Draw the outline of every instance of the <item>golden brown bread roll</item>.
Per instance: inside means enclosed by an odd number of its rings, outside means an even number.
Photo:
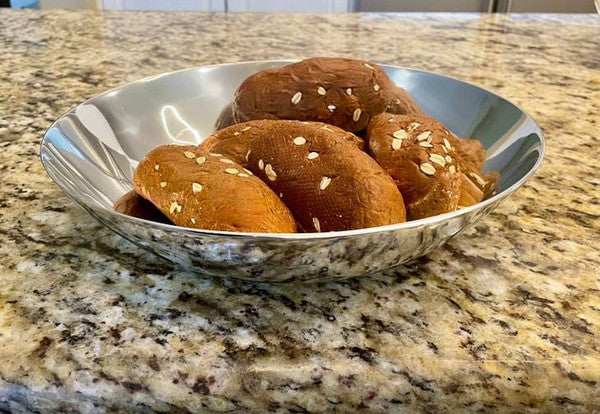
[[[470,169],[476,172],[481,172],[482,168],[483,168],[486,156],[486,152],[481,143],[477,140],[465,138],[457,138],[457,144],[456,149],[462,165],[468,165]]]
[[[233,104],[229,104],[222,110],[215,124],[215,130],[217,131],[232,125],[236,123],[233,116]]]
[[[311,121],[322,121],[352,132],[357,132],[365,129],[371,117],[384,111],[401,114],[422,113],[418,105],[406,91],[392,83],[380,66],[365,61],[349,59],[317,57],[308,59],[279,68],[264,70],[250,76],[242,83],[236,92],[231,113],[224,111],[217,126],[224,127],[230,122],[238,123],[258,119],[293,119]]]
[[[319,134],[325,139],[337,139],[341,138],[349,142],[360,150],[364,150],[364,141],[355,135],[340,128],[330,125],[318,122],[281,120],[257,120],[242,123],[217,131],[205,140],[200,146],[204,151],[221,153],[226,155],[233,160],[245,166],[248,162],[247,157],[253,142],[256,137],[261,136],[266,133],[271,133],[279,128],[284,129],[288,128],[292,125],[305,125],[306,130],[314,134]],[[275,135],[274,138],[278,137],[280,135]]]
[[[214,135],[220,139],[208,140],[209,147],[239,161],[267,183],[292,211],[302,229],[307,232],[349,230],[391,224],[405,221],[405,211],[402,197],[389,175],[371,158],[357,147],[358,139],[342,130],[321,123],[279,120],[252,122],[236,125]],[[232,131],[241,133],[232,137]]]
[[[171,224],[171,221],[159,210],[150,202],[139,195],[134,191],[130,191],[122,196],[114,203],[113,208],[116,211],[131,216],[161,223]]]
[[[403,195],[409,219],[418,219],[455,210],[458,205],[461,187],[460,167],[457,163],[456,140],[443,125],[434,119],[426,116],[404,115],[394,115],[385,113],[376,116],[371,120],[367,132],[367,139],[370,152],[377,161],[392,177]]]
[[[291,233],[296,231],[295,221],[289,210],[281,201],[263,182],[241,166],[221,154],[203,152],[197,146],[186,146],[166,145],[154,149],[139,164],[134,175],[135,191],[157,206],[175,225],[213,230],[254,232]]]
[[[494,172],[483,175],[482,172],[486,156],[485,150],[480,142],[476,140],[464,138],[456,138],[456,148],[461,171],[464,176],[462,179],[463,189],[459,203],[459,207],[465,207],[481,201],[484,197],[488,197],[493,193],[499,174]],[[471,183],[466,182],[467,178]]]

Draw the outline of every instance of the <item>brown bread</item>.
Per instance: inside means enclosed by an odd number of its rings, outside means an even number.
[[[375,116],[371,121],[367,133],[368,146],[372,155],[393,178],[404,198],[409,220],[418,219],[455,210],[458,205],[461,187],[460,169],[457,161],[456,140],[443,125],[434,119],[426,116],[404,115],[394,115],[386,113]]]
[[[139,195],[134,191],[130,191],[122,196],[114,203],[113,208],[116,211],[131,216],[161,223],[172,224],[168,218],[150,202]]]
[[[224,111],[218,123],[219,127],[227,126],[229,122],[238,123],[258,119],[291,119],[326,122],[352,132],[364,131],[372,117],[384,111],[401,114],[422,114],[421,109],[408,92],[392,83],[384,71],[377,65],[366,61],[340,58],[317,57],[308,59],[279,68],[264,70],[250,76],[242,83],[236,92],[231,112]]]
[[[292,211],[302,229],[307,232],[348,230],[392,224],[405,221],[405,210],[401,195],[388,174],[370,157],[357,146],[359,139],[338,128],[315,122],[287,121],[252,122],[236,125],[214,135],[219,139],[207,140],[210,148],[226,154],[251,170],[273,189]],[[232,131],[241,133],[232,138]]]
[[[457,140],[457,152],[462,164],[467,164],[471,167],[469,169],[480,173],[483,168],[486,156],[486,152],[482,145],[478,140],[463,138]]]
[[[188,227],[215,230],[253,232],[290,233],[296,231],[295,221],[289,210],[281,201],[263,182],[241,166],[221,154],[207,153],[194,146],[165,145],[154,149],[139,164],[134,175],[135,190],[145,198],[150,201],[176,225]]]
[[[250,150],[256,137],[262,136],[266,133],[272,133],[278,129],[287,129],[295,125],[305,125],[298,128],[304,128],[311,133],[323,136],[323,139],[337,139],[340,137],[349,142],[360,150],[364,150],[364,141],[355,135],[340,128],[322,123],[318,122],[283,120],[257,120],[242,123],[217,131],[203,142],[200,147],[205,151],[221,153],[226,155],[233,160],[243,165],[248,162],[247,157]],[[276,132],[275,137],[280,136]]]

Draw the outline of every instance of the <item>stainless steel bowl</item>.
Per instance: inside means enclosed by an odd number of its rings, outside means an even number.
[[[383,66],[392,80],[409,91],[427,113],[439,120],[459,136],[477,138],[489,152],[484,169],[501,171],[498,194],[476,205],[453,212],[415,221],[375,228],[315,234],[270,234],[209,231],[177,227],[130,217],[113,211],[111,206],[121,196],[132,189],[132,175],[140,159],[153,148],[165,144],[198,144],[213,131],[213,125],[223,107],[231,101],[236,88],[248,75],[265,68],[281,66],[292,61],[260,61],[202,67],[169,73],[144,79],[110,90],[79,105],[58,119],[47,131],[41,144],[41,158],[48,174],[65,192],[103,224],[139,246],[188,269],[215,276],[239,278],[258,281],[329,280],[364,275],[401,264],[423,255],[441,246],[467,226],[488,213],[529,179],[541,163],[545,146],[542,132],[530,116],[514,104],[490,92],[465,82],[431,73],[399,67]]]

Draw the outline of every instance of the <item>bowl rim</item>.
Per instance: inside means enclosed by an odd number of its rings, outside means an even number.
[[[93,96],[81,102],[58,116],[45,131],[40,144],[40,160],[47,174],[64,193],[85,209],[90,209],[103,212],[107,211],[111,214],[138,224],[154,226],[164,231],[189,233],[190,235],[227,236],[233,238],[257,239],[266,240],[272,239],[287,240],[337,239],[346,237],[409,229],[424,226],[431,226],[473,212],[500,201],[512,194],[526,183],[540,167],[546,152],[546,143],[544,133],[534,118],[519,105],[506,98],[478,85],[449,76],[430,71],[408,67],[385,64],[374,62],[383,68],[389,68],[407,70],[411,72],[418,72],[444,78],[476,88],[501,99],[518,109],[534,124],[539,133],[540,145],[538,157],[535,163],[527,173],[511,186],[489,198],[473,205],[449,212],[425,218],[381,226],[350,230],[312,233],[279,233],[237,232],[191,228],[153,221],[127,215],[110,209],[102,208],[92,205],[68,191],[54,175],[47,166],[43,156],[49,140],[48,133],[60,121],[65,117],[73,113],[79,107],[105,95],[131,85],[150,81],[179,73],[194,71],[200,69],[242,65],[263,64],[286,64],[298,62],[303,59],[272,59],[222,63],[185,68],[149,76],[121,84]]]

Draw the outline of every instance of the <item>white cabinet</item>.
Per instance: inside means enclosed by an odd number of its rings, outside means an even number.
[[[100,7],[106,9],[129,10],[175,10],[206,11],[259,12],[312,12],[316,13],[333,12],[346,12],[353,11],[353,0],[290,0],[286,1],[268,0],[174,0],[170,1],[158,0],[98,0]]]

